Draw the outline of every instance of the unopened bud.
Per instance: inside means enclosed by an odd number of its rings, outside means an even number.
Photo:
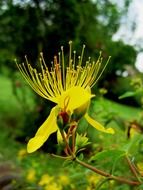
[[[72,117],[72,120],[76,121],[76,122],[80,120],[85,114],[87,111],[89,107],[90,101],[87,101],[87,102],[78,108],[73,111],[73,113],[71,117]]]
[[[57,124],[60,129],[61,129],[65,128],[62,126],[64,126],[63,119],[61,115],[58,115],[57,118]]]
[[[57,124],[60,129],[63,129],[69,122],[70,118],[70,114],[68,112],[62,111],[58,114],[57,119]]]

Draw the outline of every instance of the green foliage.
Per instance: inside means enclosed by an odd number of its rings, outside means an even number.
[[[122,148],[122,150],[126,151],[128,153],[133,153],[134,151],[134,154],[137,154],[139,151],[140,146],[139,145],[141,141],[142,143],[143,139],[143,138],[141,134],[136,134],[136,136],[135,134],[133,138],[132,138],[127,142],[126,143]]]
[[[110,69],[109,69],[106,71],[110,74],[108,75],[116,75],[116,72],[119,71],[122,73],[122,72],[126,70],[126,67],[127,65],[134,66],[137,53],[135,49],[130,45],[126,45],[121,41],[117,41],[119,42],[109,43],[107,44],[108,48],[107,46],[107,51],[112,57],[110,65]]]
[[[86,135],[85,133],[84,135],[80,134],[80,136],[77,132],[76,139],[76,143],[75,147],[77,152],[82,151],[80,150],[84,150],[84,148],[88,145],[92,143],[90,142],[89,141],[89,140],[87,136]]]
[[[120,96],[119,99],[130,97],[132,97],[140,93],[141,93],[143,92],[139,90],[135,92],[129,91]]]
[[[113,172],[113,166],[115,169],[115,166],[121,157],[125,156],[126,152],[122,150],[117,150],[117,149],[115,150],[106,150],[98,153],[90,158],[90,162],[95,161],[104,161],[105,164],[106,162],[106,166],[107,164],[109,168],[112,168],[111,171],[112,169],[112,174]]]
[[[126,92],[119,96],[119,99],[123,99],[123,100],[130,97],[134,98],[139,105],[142,105],[142,101],[143,87],[142,78],[139,74],[139,76],[135,76],[131,78],[129,82],[130,82],[130,86],[129,86],[132,90],[133,91],[127,90]]]
[[[39,151],[39,152],[30,155],[25,152],[26,144],[20,144],[14,140],[16,136],[12,137],[13,131],[16,133],[17,129],[21,129],[19,125],[14,125],[15,128],[11,130],[10,126],[6,123],[4,124],[5,120],[3,118],[6,112],[7,120],[10,114],[13,109],[13,117],[16,118],[19,104],[16,97],[12,95],[10,81],[5,77],[1,78],[0,87],[4,90],[0,93],[4,93],[0,97],[0,103],[1,114],[1,129],[4,133],[0,133],[0,154],[1,152],[0,161],[2,162],[6,160],[13,162],[16,166],[21,168],[23,172],[22,173],[23,176],[22,181],[17,181],[17,190],[19,186],[25,190],[29,187],[36,189],[39,188],[38,184],[41,179],[41,176],[48,173],[49,175],[54,177],[54,179],[59,179],[59,176],[66,173],[66,175],[71,181],[70,183],[75,187],[69,186],[65,186],[68,190],[76,188],[77,190],[83,188],[92,187],[96,188],[97,184],[101,184],[104,178],[99,175],[94,175],[87,170],[82,167],[78,166],[70,160],[62,165],[63,161],[59,159],[49,156],[45,153]],[[83,152],[78,154],[78,158],[84,161],[89,158],[91,164],[95,166],[100,169],[102,168],[107,171],[115,175],[123,175],[130,176],[131,174],[130,170],[125,158],[126,154],[130,157],[133,164],[137,164],[138,162],[142,162],[142,145],[143,143],[142,134],[138,133],[128,139],[126,135],[126,124],[121,128],[118,124],[111,119],[108,124],[116,130],[115,135],[102,134],[90,128],[85,128],[84,131],[86,130],[87,136],[83,135],[78,135],[77,138],[78,148],[85,148]],[[137,117],[141,110],[121,105],[102,98],[100,98],[92,102],[91,111],[93,119],[95,117],[104,122],[109,119],[107,117],[112,111],[112,115],[114,118],[120,117],[124,121],[128,121],[132,120]],[[116,190],[121,189],[133,189],[133,187],[125,184],[117,183],[108,180],[99,187],[105,190],[111,187]],[[27,177],[31,171],[31,166],[35,173],[35,181],[28,181]],[[34,108],[32,100],[31,92],[28,92],[27,86],[26,86],[29,105]],[[21,108],[21,114],[19,108],[19,123],[23,122],[22,118],[24,113]],[[9,95],[11,98],[9,103],[11,110],[6,106],[9,99]],[[88,144],[88,138],[86,137],[90,134],[89,142],[94,142],[94,144]],[[46,149],[52,146],[48,142]],[[18,94],[20,101],[21,99],[21,95],[19,91]],[[82,126],[85,127],[85,123],[82,123]],[[9,144],[9,149],[7,149],[7,144]],[[136,187],[134,189],[136,190],[140,187]],[[23,89],[19,88],[18,90],[20,91]],[[95,182],[93,184],[92,178]],[[34,117],[38,117],[38,113],[37,115]],[[30,123],[30,118],[28,117]],[[58,183],[60,181],[55,181]]]

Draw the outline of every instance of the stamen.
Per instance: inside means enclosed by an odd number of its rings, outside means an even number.
[[[65,82],[66,84],[65,77],[65,68],[64,57],[64,53],[63,46],[61,46],[62,58],[62,67],[63,81],[63,88],[65,91]]]
[[[78,58],[78,66],[80,66],[81,60],[80,62],[81,57],[79,55]]]
[[[75,86],[79,86],[85,89],[88,86],[93,87],[99,79],[104,71],[108,63],[109,63],[110,57],[108,59],[101,72],[99,72],[101,67],[102,57],[102,52],[99,53],[99,56],[96,62],[91,62],[91,58],[90,56],[83,67],[82,64],[84,53],[85,45],[83,45],[82,49],[81,54],[82,55],[78,56],[78,59],[76,64],[76,51],[72,51],[72,41],[69,41],[69,56],[68,60],[69,62],[66,68],[65,65],[65,61],[63,45],[61,48],[61,52],[58,53],[58,57],[54,55],[54,59],[51,65],[51,69],[48,68],[45,62],[44,57],[42,52],[41,51],[39,60],[40,64],[40,68],[41,72],[39,74],[37,70],[32,68],[32,67],[28,62],[27,56],[25,54],[25,59],[26,61],[20,65],[17,62],[17,60],[15,60],[16,64],[18,67],[23,76],[32,88],[41,96],[52,101],[57,102],[57,97],[58,97],[65,91],[70,88]],[[66,109],[68,105],[70,100],[69,96],[67,96],[64,101],[64,108]]]
[[[59,65],[57,61],[57,56],[54,56],[54,65],[56,72],[57,73],[58,73],[59,67]]]
[[[43,52],[40,52],[40,55],[42,59],[42,63],[44,64],[45,69],[47,69],[47,65],[46,64],[43,56]]]
[[[82,51],[79,64],[81,66],[82,65],[83,57],[84,53],[85,45],[83,45],[82,50]]]
[[[61,54],[62,53],[58,52],[58,61],[60,66],[62,64],[60,63],[61,61]]]
[[[54,69],[54,64],[52,60],[51,62],[51,69],[52,73]]]
[[[64,111],[66,111],[70,100],[70,97],[68,96],[66,96],[64,100]]]
[[[28,66],[29,63],[28,62],[27,55],[25,55],[25,59]]]
[[[69,68],[71,68],[71,59],[72,47],[72,41],[69,41]]]
[[[74,56],[73,57],[73,69],[75,69],[76,61],[76,51],[73,51]]]
[[[92,85],[91,88],[94,86],[99,79],[103,73],[110,60],[111,56],[109,56],[107,61],[105,65],[97,78]],[[100,62],[101,64],[102,60],[102,58]]]
[[[88,60],[90,64],[91,58],[92,57],[88,57]]]

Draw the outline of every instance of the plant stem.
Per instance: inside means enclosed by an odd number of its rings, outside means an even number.
[[[71,159],[71,156],[61,156],[51,153],[53,154],[49,154],[52,156],[56,158],[65,159],[63,160]]]
[[[66,137],[65,136],[64,131],[62,130],[60,130],[62,137],[65,143],[66,147],[69,152],[69,153],[71,156],[71,160],[72,160],[81,165],[93,171],[94,172],[99,174],[105,177],[107,177],[108,180],[115,180],[119,182],[128,184],[134,186],[140,185],[142,183],[139,179],[138,177],[135,169],[127,156],[126,157],[127,160],[131,170],[134,175],[138,180],[139,181],[135,181],[129,180],[125,178],[112,175],[111,174],[96,168],[97,167],[95,167],[84,162],[78,159],[73,151],[73,147],[72,146],[72,150],[70,147]],[[73,146],[74,144],[75,143],[74,140],[76,139],[71,139],[73,140]],[[73,136],[75,135],[74,133]],[[74,136],[73,138],[75,138]]]
[[[72,132],[72,152],[75,153],[75,148],[76,138],[75,140],[76,136],[76,128],[74,128]]]
[[[72,157],[73,161],[76,157],[72,151],[68,143],[64,133],[62,130],[60,130],[62,137],[66,145],[66,149],[67,148],[69,152]]]
[[[93,166],[86,163],[76,158],[75,161],[76,162],[81,165],[95,172],[96,173],[97,173],[105,177],[108,177],[108,179],[113,180],[111,179],[118,181],[122,183],[125,183],[131,185],[139,185],[142,183],[138,181],[133,181],[125,179],[126,178],[114,176],[110,174],[98,169],[95,167],[93,167]]]
[[[75,161],[81,165],[99,174],[106,177],[110,177],[110,174],[107,173],[94,167],[93,166],[86,163],[82,161],[77,158],[76,159]]]
[[[131,162],[128,156],[127,155],[125,156],[131,171],[133,174],[137,179],[137,180],[141,182],[138,176],[137,172],[135,168]]]

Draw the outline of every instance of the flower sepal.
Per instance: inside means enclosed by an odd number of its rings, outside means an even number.
[[[71,116],[70,112],[62,111],[58,113],[60,114],[57,115],[57,120],[56,120],[58,128],[62,130],[67,128],[69,125]]]
[[[76,144],[75,145],[76,153],[78,153],[83,150],[86,149],[86,146],[92,143],[90,142],[89,141],[89,140],[87,136],[86,137],[86,133],[84,134],[78,134],[77,132],[76,139]]]
[[[90,103],[90,101],[87,101],[87,102],[76,109],[74,110],[71,116],[71,119],[74,121],[78,122],[86,113],[89,107]]]

